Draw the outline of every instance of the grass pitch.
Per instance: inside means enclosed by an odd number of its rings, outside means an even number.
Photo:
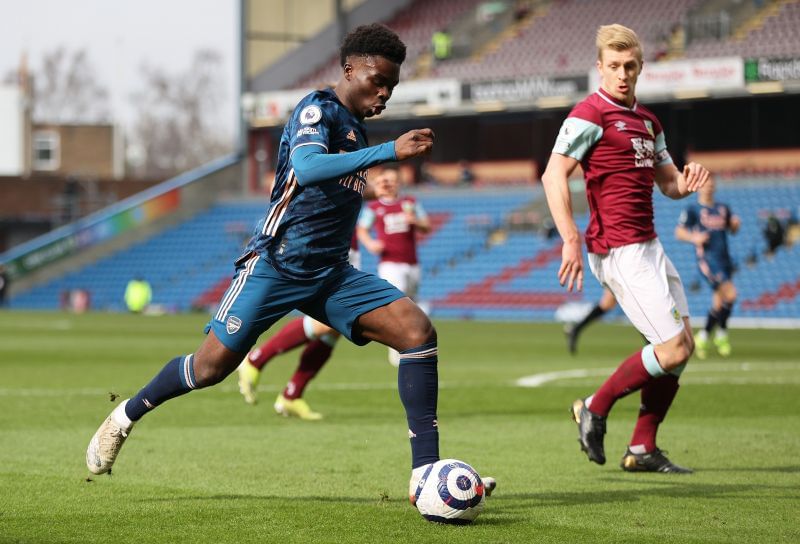
[[[631,432],[638,404],[638,393],[618,402],[609,421],[606,466],[591,465],[579,449],[567,409],[573,399],[590,393],[619,362],[641,344],[630,326],[600,324],[585,331],[577,357],[568,356],[558,325],[467,322],[437,322],[440,339],[440,427],[442,456],[461,458],[500,483],[479,519],[467,528],[427,524],[408,503],[409,452],[404,413],[396,391],[396,372],[387,362],[383,346],[356,347],[342,340],[329,364],[307,390],[306,398],[326,419],[311,423],[277,417],[270,406],[296,364],[297,352],[273,360],[262,377],[261,403],[254,408],[243,404],[233,376],[220,385],[166,403],[139,423],[120,454],[112,476],[89,476],[84,464],[84,447],[113,406],[111,396],[131,396],[173,356],[193,351],[201,340],[205,315],[150,317],[124,315],[0,312],[0,542],[337,542],[633,542],[800,542],[800,367],[798,331],[733,330],[733,357],[692,362],[658,441],[675,462],[697,469],[694,475],[626,474],[617,466]],[[535,375],[536,388],[518,387],[516,380]]]

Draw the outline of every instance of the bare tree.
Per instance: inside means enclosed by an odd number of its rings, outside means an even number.
[[[220,108],[225,97],[222,59],[218,52],[210,50],[199,50],[195,54],[188,70],[182,73],[171,73],[146,65],[142,67],[143,89],[133,95],[132,102],[137,118],[130,138],[137,160],[129,166],[136,175],[146,177],[165,177],[200,165],[232,149],[232,135],[220,134],[219,119]]]
[[[66,124],[71,123],[106,123],[110,121],[109,94],[106,88],[99,84],[92,65],[85,50],[70,52],[61,47],[44,55],[42,68],[34,73],[33,81],[34,95],[34,105],[33,118],[38,122]]]

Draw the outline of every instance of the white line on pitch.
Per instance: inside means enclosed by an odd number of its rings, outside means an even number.
[[[74,389],[52,388],[0,388],[0,397],[49,397],[72,396],[103,396],[120,389],[119,387],[110,388],[80,388]],[[314,384],[314,389],[324,391],[353,391],[388,390],[393,391],[397,389],[397,383],[377,382],[373,383],[322,383]],[[509,386],[507,382],[479,382],[440,382],[439,389],[458,389]],[[238,387],[233,384],[229,385],[225,385],[210,388],[211,391],[217,391],[223,393],[229,393],[238,392]],[[258,385],[258,391],[269,392],[283,391],[284,385]]]
[[[754,372],[796,370],[800,369],[800,362],[776,362],[761,362],[717,363],[695,362],[691,363],[682,379],[684,383],[763,383],[767,384],[780,383],[795,383],[795,381],[768,377],[746,378],[731,376],[720,378],[707,378],[696,374],[710,373]],[[584,368],[534,374],[517,379],[515,385],[528,388],[540,387],[551,382],[569,379],[576,379],[599,376],[607,376],[615,369],[607,368],[596,369]]]

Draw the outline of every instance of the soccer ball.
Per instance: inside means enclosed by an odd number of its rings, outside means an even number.
[[[484,508],[485,498],[484,484],[476,471],[467,463],[454,459],[444,459],[431,464],[425,470],[418,484],[413,497],[414,503],[419,511],[428,521],[451,524],[470,524]]]

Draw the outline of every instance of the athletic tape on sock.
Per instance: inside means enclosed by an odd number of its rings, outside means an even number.
[[[314,333],[314,324],[313,319],[308,316],[303,316],[303,329],[306,336],[310,341],[316,339],[316,335]]]
[[[644,367],[649,374],[654,377],[658,377],[666,375],[667,373],[660,365],[655,354],[654,347],[651,343],[643,348],[641,354]]]

